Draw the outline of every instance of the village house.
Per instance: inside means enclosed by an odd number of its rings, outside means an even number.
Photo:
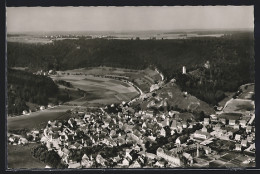
[[[241,127],[245,128],[246,126],[246,120],[239,120],[239,125],[240,123]]]
[[[210,116],[210,120],[213,121],[217,121],[217,116],[215,114],[211,114]]]
[[[242,147],[247,147],[248,143],[247,140],[242,140],[241,143]]]
[[[202,132],[201,130],[197,130],[196,132],[195,130],[194,137],[196,139],[202,139],[206,140],[206,139],[210,138],[210,133],[206,132]]]
[[[235,149],[233,150],[237,151],[241,151],[242,145],[240,144],[235,144]]]
[[[208,125],[209,123],[209,118],[204,118],[204,122],[203,123],[204,125]]]
[[[251,133],[252,131],[252,126],[247,126],[246,129],[246,133]]]
[[[161,128],[160,133],[161,136],[166,137],[166,132],[164,128]]]
[[[175,144],[178,146],[176,147],[180,147],[181,143],[180,138],[178,137],[175,142]]]
[[[225,126],[226,124],[226,119],[224,118],[220,118],[220,122],[224,124]]]
[[[40,106],[40,110],[44,110],[45,108],[45,106]]]
[[[253,141],[253,137],[251,136],[247,136],[247,141],[250,143],[254,142]]]
[[[157,156],[164,159],[170,163],[173,163],[174,165],[181,166],[183,164],[178,156],[178,155],[175,154],[170,152],[171,151],[163,152],[165,151],[161,148],[158,148],[156,152]]]
[[[208,132],[206,127],[204,126],[201,130],[201,132]]]
[[[218,123],[212,126],[214,127],[212,129],[216,131],[217,131],[221,130],[224,126],[223,123],[220,122]]]
[[[232,127],[235,129],[240,129],[240,125],[238,124],[236,124]]]
[[[177,123],[176,119],[173,119],[170,127],[172,130],[177,130]]]
[[[235,136],[235,140],[238,141],[242,140],[241,139],[241,135],[240,134],[236,134]]]
[[[187,163],[188,165],[192,165],[193,163],[193,157],[188,153],[184,152],[182,155],[187,159]]]
[[[236,120],[229,120],[229,124],[230,126],[234,126],[236,124]]]
[[[76,169],[74,168],[78,169],[81,168],[81,164],[79,163],[70,161],[68,164],[68,168],[71,168]]]
[[[24,115],[28,114],[28,112],[29,111],[25,110],[21,113]]]
[[[141,164],[137,161],[139,160],[135,160],[133,163],[133,164],[130,165],[129,168],[141,168]]]
[[[24,145],[28,144],[28,140],[25,138],[20,138],[18,141],[18,145]]]
[[[156,167],[163,168],[164,166],[164,162],[160,161],[158,161],[153,165]]]

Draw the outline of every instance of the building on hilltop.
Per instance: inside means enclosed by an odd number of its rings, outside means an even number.
[[[208,69],[210,68],[210,63],[211,62],[207,61],[206,62],[204,65],[205,68]]]

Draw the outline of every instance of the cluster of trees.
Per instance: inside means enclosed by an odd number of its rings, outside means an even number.
[[[56,168],[63,169],[68,167],[63,163],[62,163],[61,159],[57,153],[54,150],[48,151],[47,147],[43,145],[37,145],[32,148],[31,151],[32,156],[47,164],[53,168]]]
[[[31,69],[35,68],[61,70],[98,66],[108,66],[124,68],[139,69],[144,69],[151,65],[156,67],[163,73],[168,81],[172,78],[179,77],[177,81],[181,87],[201,99],[210,103],[214,104],[224,97],[222,91],[235,91],[240,84],[254,81],[254,43],[253,32],[238,32],[231,35],[226,35],[220,38],[205,38],[207,37],[185,39],[167,40],[118,40],[96,39],[90,39],[68,40],[56,41],[52,44],[38,45],[19,43],[14,43],[8,42],[7,48],[8,64],[9,67],[18,66],[27,66]],[[198,68],[208,60],[211,62],[211,72],[204,72],[204,79],[200,79],[201,83],[191,78],[178,82],[183,77],[177,74],[181,71],[182,66],[186,66],[188,71],[194,70]],[[78,45],[81,49],[76,49]]]
[[[36,103],[40,105],[47,105],[49,100],[48,101],[49,98],[57,95],[58,89],[57,85],[48,77],[35,75],[28,72],[10,69],[8,69],[8,113],[11,114],[20,114],[23,110],[27,110],[28,112],[28,107],[26,104],[26,102]]]

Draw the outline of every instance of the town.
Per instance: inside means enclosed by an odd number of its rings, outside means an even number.
[[[240,104],[234,105],[237,102],[254,102],[250,99],[253,94],[250,90],[255,84],[248,84],[242,86],[233,98],[227,102],[223,108],[217,108],[215,113],[205,117],[203,120],[196,120],[191,115],[172,110],[168,112],[163,112],[155,113],[150,109],[135,112],[129,103],[125,102],[109,105],[104,108],[94,107],[77,107],[70,110],[71,118],[67,120],[57,120],[49,121],[45,128],[39,130],[35,129],[28,133],[26,138],[10,133],[8,135],[8,143],[14,145],[25,145],[29,143],[36,143],[36,146],[32,150],[32,155],[37,158],[46,162],[46,168],[104,168],[108,167],[119,168],[179,167],[237,167],[254,165],[255,161],[255,128],[254,123],[255,113],[254,109],[245,111],[237,108]],[[48,159],[44,154],[52,152],[52,159]]]

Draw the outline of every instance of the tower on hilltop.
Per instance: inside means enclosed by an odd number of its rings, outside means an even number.
[[[182,69],[182,74],[186,74],[186,67],[184,65]]]

